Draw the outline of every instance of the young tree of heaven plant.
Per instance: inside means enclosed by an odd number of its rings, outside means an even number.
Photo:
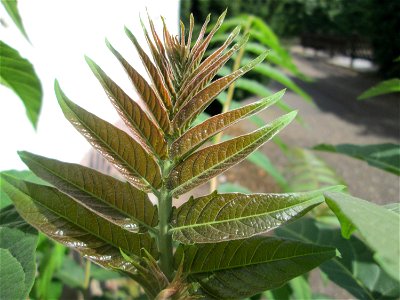
[[[111,44],[107,42],[108,47],[122,65],[145,104],[146,110],[133,101],[91,58],[86,60],[128,128],[135,134],[135,138],[80,107],[68,99],[56,81],[55,90],[60,105],[67,119],[127,180],[122,181],[81,165],[58,161],[27,152],[19,152],[20,157],[36,175],[47,181],[50,185],[41,185],[2,175],[4,189],[13,201],[18,212],[26,221],[51,238],[79,252],[85,257],[102,266],[123,273],[137,281],[150,299],[188,299],[192,298],[227,299],[247,297],[268,289],[279,287],[289,280],[314,268],[336,255],[335,249],[262,235],[288,221],[298,218],[323,201],[323,190],[285,194],[267,194],[213,193],[197,198],[192,197],[179,208],[173,207],[172,200],[200,185],[238,163],[270,139],[292,121],[297,112],[291,112],[252,132],[217,144],[200,148],[215,135],[238,121],[254,114],[277,102],[284,95],[283,91],[240,108],[217,115],[195,126],[191,125],[198,115],[228,86],[266,58],[266,52],[231,74],[213,81],[213,77],[229,58],[246,43],[247,35],[231,46],[240,30],[234,30],[225,43],[209,56],[202,59],[211,38],[224,21],[224,12],[209,34],[205,35],[208,17],[196,41],[192,47],[193,16],[185,39],[185,29],[182,22],[180,38],[171,35],[164,24],[162,41],[150,20],[150,32],[143,26],[152,59],[146,53],[130,30],[124,29],[136,49],[151,79],[151,85],[131,66]],[[149,200],[148,193],[154,194],[158,200],[156,206]]]

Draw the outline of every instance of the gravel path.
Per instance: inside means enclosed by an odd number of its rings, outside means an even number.
[[[284,97],[286,103],[299,110],[299,114],[305,121],[306,127],[293,123],[279,135],[289,145],[295,146],[308,147],[321,143],[340,144],[338,143],[369,144],[392,142],[400,143],[400,102],[397,95],[389,95],[377,98],[372,101],[357,101],[356,97],[369,87],[376,83],[376,79],[355,72],[341,67],[330,65],[322,58],[309,58],[299,55],[295,55],[295,61],[301,71],[315,79],[314,83],[306,83],[296,80],[299,85],[314,98],[316,108],[305,102],[298,95],[288,91]],[[364,162],[338,154],[333,154],[316,151],[315,153],[324,159],[347,182],[351,194],[378,203],[385,203],[399,201],[400,190],[399,177],[370,166]],[[284,157],[272,142],[263,147],[263,151],[280,167],[287,163]],[[263,112],[260,116],[267,120],[282,114],[278,109],[272,108]],[[275,83],[271,88],[277,92],[282,87]],[[241,126],[246,127],[251,125],[243,122]]]

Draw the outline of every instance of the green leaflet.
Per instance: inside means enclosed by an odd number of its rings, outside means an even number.
[[[128,266],[120,254],[119,249],[123,249],[127,253],[139,256],[143,247],[149,250],[153,255],[157,256],[157,252],[153,239],[147,234],[141,234],[133,233],[111,223],[56,189],[48,186],[43,186],[27,182],[14,179],[6,175],[2,175],[1,178],[5,182],[4,187],[6,192],[13,201],[18,212],[26,221],[53,239],[80,252],[89,259],[107,268],[120,268],[124,269]]]
[[[278,237],[293,239],[308,243],[312,243],[320,245],[337,247],[341,255],[332,259],[322,264],[320,268],[334,283],[350,292],[355,298],[364,300],[379,299],[396,299],[400,294],[400,288],[397,282],[389,277],[377,263],[373,260],[373,252],[358,238],[353,236],[348,239],[344,239],[341,235],[340,229],[334,225],[329,225],[310,218],[303,218],[290,224],[277,228],[275,232]]]
[[[386,94],[400,92],[400,79],[398,78],[394,78],[384,81],[383,81],[363,92],[357,99],[359,100],[363,100],[374,97]]]
[[[153,115],[155,120],[166,134],[170,134],[170,124],[168,114],[165,108],[163,103],[154,91],[142,76],[126,61],[118,51],[114,49],[112,45],[107,41],[106,42],[108,47],[120,62],[129,76],[136,89],[138,93],[146,104],[148,108]]]
[[[29,290],[27,294],[24,290],[25,288],[24,284],[25,278],[24,271],[20,262],[6,249],[0,248],[0,259],[2,263],[0,275],[0,295],[2,299],[13,299],[20,300],[24,299],[28,296]]]
[[[279,118],[258,130],[248,134],[214,145],[207,147],[196,152],[180,163],[175,168],[171,170],[170,175],[167,182],[167,186],[175,197],[182,194],[203,183],[241,161],[252,152],[270,139],[292,121],[297,112],[293,112]]]
[[[333,145],[327,144],[321,144],[313,147],[313,149],[318,150],[330,152],[334,152],[344,154],[365,161],[370,165],[392,173],[400,176],[400,145],[391,143],[385,143],[383,144],[360,145],[346,144]]]
[[[315,106],[311,96],[302,89],[286,75],[277,69],[272,67],[265,63],[262,63],[254,67],[254,71],[259,73],[276,81],[293,91],[299,95],[305,100],[309,103]],[[243,64],[245,64],[251,60],[248,59],[243,59]]]
[[[167,144],[160,129],[141,107],[124,92],[115,82],[110,79],[98,65],[86,56],[86,60],[93,72],[100,82],[117,111],[122,119],[131,131],[135,133],[138,132],[139,134],[154,153],[161,158],[165,158],[167,154]]]
[[[181,132],[188,127],[191,123],[215,98],[221,92],[229,86],[229,85],[249,71],[256,65],[264,60],[267,54],[265,53],[252,60],[249,64],[226,76],[215,81],[209,85],[197,94],[189,101],[183,106],[175,116],[172,122],[174,130]]]
[[[336,173],[336,172],[321,159],[310,151],[306,149],[298,148],[291,148],[287,154],[287,156],[289,163],[285,171],[288,183],[287,191],[291,192],[298,191],[304,191],[318,189],[327,186],[344,184],[344,181]]]
[[[293,219],[300,217],[317,205],[324,201],[323,193],[327,189],[303,193],[279,194],[243,194],[237,193],[219,194],[215,192],[209,195],[198,198],[192,198],[176,210],[172,220],[172,228],[173,238],[178,241],[185,244],[198,243],[213,243],[221,241],[241,239],[247,238],[255,235],[267,232]]]
[[[62,91],[57,82],[55,84],[56,94],[60,105],[66,117],[74,126],[92,145],[97,150],[105,156],[121,173],[129,182],[138,188],[149,191],[152,188],[158,188],[161,184],[161,176],[159,168],[153,157],[146,152],[140,144],[131,138],[128,134],[80,107],[68,99]]]
[[[172,104],[171,97],[167,89],[159,72],[150,59],[138,42],[136,38],[129,29],[125,27],[125,31],[127,35],[130,39],[134,45],[140,57],[143,64],[146,68],[148,74],[157,90],[158,94],[162,100],[166,108],[169,110],[172,108]]]
[[[61,267],[64,261],[67,257],[67,249],[64,245],[52,241],[48,239],[43,235],[40,238],[38,246],[36,250],[38,254],[38,266],[36,279],[32,290],[29,296],[34,299],[59,299],[62,293],[64,283],[56,279],[56,273]]]
[[[256,238],[234,241],[222,242],[214,244],[193,245],[187,246],[182,245],[178,247],[175,257],[176,264],[183,260],[183,272],[189,273],[190,279],[199,282],[203,291],[214,299],[233,299],[249,297],[265,290],[279,287],[289,280],[316,267],[321,263],[334,257],[336,252],[334,248],[320,246],[287,240],[283,240],[271,237],[256,237]]]
[[[120,181],[110,176],[103,174],[92,169],[75,164],[58,161],[40,156],[27,152],[19,152],[20,157],[33,172],[53,185],[58,189],[79,201],[81,205],[85,206],[115,224],[131,231],[135,231],[139,230],[139,225],[151,230],[157,225],[158,214],[157,209],[150,201],[147,194],[135,188],[127,182]]]
[[[341,193],[329,192],[325,194],[327,204],[335,214],[341,223],[342,234],[345,238],[349,238],[353,231],[357,230],[374,252],[374,258],[388,274],[398,281],[400,281],[398,269],[400,269],[400,239],[398,232],[400,225],[400,215],[377,205],[364,200]]]
[[[1,0],[1,2],[9,15],[12,19],[17,27],[27,40],[29,41],[29,39],[24,27],[23,24],[21,17],[18,10],[17,3],[18,5],[17,0]]]
[[[31,63],[26,59],[20,56],[20,54],[14,49],[0,40],[0,58],[1,62],[0,75],[0,83],[13,90],[22,101],[25,107],[26,113],[34,128],[36,129],[39,115],[41,109],[43,92],[42,91],[42,87],[39,79]],[[2,1],[5,6],[8,1]]]
[[[309,82],[314,81],[309,77],[308,77],[304,74],[298,70],[297,66],[293,63],[285,58],[280,56],[278,52],[273,49],[272,48],[268,56],[268,59],[271,63],[281,67],[288,70],[289,71],[295,76],[301,79],[302,80]],[[256,42],[249,42],[246,46],[246,51],[258,55],[267,50],[270,47],[266,47]]]
[[[37,231],[26,223],[18,214],[12,205],[0,210],[0,260],[1,264],[0,273],[0,299],[13,299],[17,300],[27,299],[35,279],[36,268],[35,257],[35,253],[38,237]]]
[[[285,90],[283,90],[271,96],[237,109],[211,117],[202,123],[192,128],[186,132],[180,137],[173,142],[170,148],[170,154],[174,159],[178,159],[188,152],[193,152],[211,137],[246,117],[250,116],[276,103],[283,97]]]
[[[8,175],[17,179],[20,179],[43,185],[44,185],[48,184],[43,180],[38,177],[32,172],[29,170],[18,171],[16,170],[4,170],[6,171],[1,171],[0,174],[4,174]],[[7,206],[12,203],[11,199],[8,196],[4,191],[4,190],[2,186],[2,181],[0,181],[0,209],[1,209]]]

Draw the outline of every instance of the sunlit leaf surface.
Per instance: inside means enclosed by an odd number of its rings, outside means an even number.
[[[131,254],[140,256],[142,247],[150,250],[157,257],[157,253],[154,242],[148,234],[140,234],[131,232],[116,225],[108,221],[89,209],[81,205],[75,200],[62,193],[54,188],[17,180],[2,174],[1,179],[5,181],[4,187],[14,203],[19,214],[29,223],[53,239],[80,252],[86,257],[103,266],[109,268],[116,268],[129,269],[129,265],[121,256],[119,249]]]
[[[323,194],[323,190],[306,193],[278,194],[247,194],[233,193],[223,194],[213,193],[207,196],[196,198],[192,198],[176,210],[172,223],[173,238],[182,243],[209,243],[227,240],[243,239],[258,234],[270,231],[286,222],[299,217],[303,215],[311,209],[324,201]]]
[[[243,160],[248,155],[270,139],[293,120],[297,112],[292,112],[277,119],[264,127],[249,134],[245,135],[211,146],[207,147],[196,152],[191,155],[185,160],[176,166],[172,171],[167,183],[172,192],[176,196],[182,194],[191,189],[207,181],[211,178],[223,172],[227,169]]]

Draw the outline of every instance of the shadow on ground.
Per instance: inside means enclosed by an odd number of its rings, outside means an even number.
[[[322,58],[307,58],[296,55],[296,60],[302,69],[305,69],[314,73],[315,82],[309,83],[295,79],[293,80],[308,93],[313,97],[315,103],[321,111],[334,114],[345,121],[363,127],[361,134],[371,134],[384,136],[400,140],[400,98],[399,94],[390,94],[358,102],[357,97],[368,88],[379,82],[379,79],[370,74],[364,74],[340,67],[334,66],[324,62]]]

